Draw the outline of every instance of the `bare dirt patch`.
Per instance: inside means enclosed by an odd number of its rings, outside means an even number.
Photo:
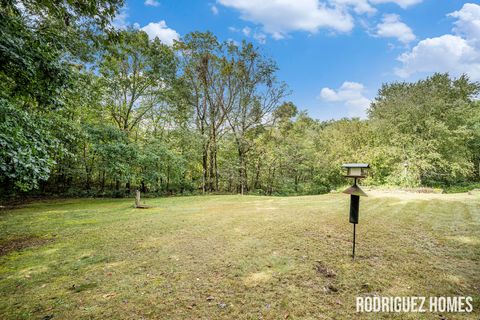
[[[329,278],[333,278],[337,275],[335,271],[327,267],[322,261],[318,260],[317,260],[315,265],[314,268],[317,272],[323,275],[324,277]]]
[[[35,236],[27,236],[13,239],[0,243],[0,256],[3,256],[15,251],[19,251],[23,249],[41,246],[49,242],[53,241],[53,239],[43,238]]]

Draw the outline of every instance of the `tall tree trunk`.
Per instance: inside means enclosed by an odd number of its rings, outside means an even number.
[[[167,174],[166,189],[167,194],[169,194],[170,177],[170,166],[167,166]]]
[[[209,157],[209,166],[208,183],[208,187],[209,191],[215,191],[214,182],[215,177],[214,176],[214,146],[215,144],[212,136],[212,140],[210,144]]]
[[[85,142],[84,144],[83,153],[83,157],[85,168],[85,175],[86,173],[85,182],[85,189],[88,190],[90,189],[90,184],[91,176],[90,178],[91,170],[91,169],[88,163],[87,156],[87,146]]]
[[[208,181],[210,191],[218,191],[218,176],[217,155],[217,149],[216,134],[213,132],[212,138],[210,143],[209,158],[209,183]]]
[[[215,176],[215,190],[218,191],[219,191],[219,176],[218,171],[217,154],[217,146],[215,146],[214,153],[214,158]]]
[[[248,191],[248,189],[246,183],[247,179],[246,168],[246,161],[244,152],[242,148],[238,148],[239,162],[239,177],[240,183],[239,188],[242,195],[246,192]]]
[[[298,174],[296,170],[294,170],[294,188],[295,192],[298,192]]]
[[[261,160],[260,158],[257,162],[256,168],[255,177],[253,185],[254,190],[255,189],[260,189],[259,178],[260,178]]]
[[[207,177],[208,171],[207,173],[208,167],[208,143],[204,143],[203,147],[202,162],[202,191],[205,195],[206,189]]]
[[[273,186],[275,179],[275,174],[276,168],[274,165],[273,170],[270,166],[269,171],[269,183],[267,189],[268,196],[269,194],[270,196],[273,192]]]
[[[101,192],[103,192],[105,187],[105,170],[102,171],[101,186]]]

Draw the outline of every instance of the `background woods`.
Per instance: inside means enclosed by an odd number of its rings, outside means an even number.
[[[465,76],[455,79],[446,74],[437,74],[417,82],[384,84],[368,110],[368,120],[346,119],[322,122],[311,118],[288,100],[289,89],[277,76],[277,64],[250,43],[221,42],[211,33],[192,32],[170,47],[156,39],[152,41],[142,30],[130,29],[118,32],[111,30],[108,23],[121,5],[120,0],[65,2],[54,7],[47,2],[28,2],[21,10],[10,1],[2,2],[0,25],[0,141],[0,177],[2,194],[33,192],[81,195],[123,196],[138,188],[145,192],[172,194],[199,192],[214,192],[271,194],[315,194],[327,192],[345,182],[341,177],[341,163],[358,161],[372,163],[372,175],[365,183],[410,186],[448,186],[479,182],[480,156],[480,104],[476,100],[480,87]]]

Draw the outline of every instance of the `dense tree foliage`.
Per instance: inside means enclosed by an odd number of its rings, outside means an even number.
[[[0,13],[0,104],[1,111],[0,136],[1,155],[0,162],[0,178],[8,191],[12,186],[20,190],[29,190],[39,186],[39,181],[45,181],[49,178],[56,159],[68,154],[66,147],[71,136],[62,130],[71,125],[74,119],[67,116],[72,105],[66,104],[71,91],[77,90],[79,62],[92,57],[89,50],[97,44],[98,33],[106,30],[108,23],[122,4],[121,0],[82,1],[21,1],[7,0],[1,2]]]
[[[480,111],[479,104],[473,102],[472,98],[477,96],[480,92],[480,86],[476,83],[471,83],[466,76],[452,80],[447,74],[437,74],[429,78],[413,83],[396,83],[383,86],[369,111],[372,124],[375,128],[378,147],[389,152],[384,155],[382,161],[388,161],[389,169],[385,173],[392,182],[410,185],[428,184],[438,182],[454,183],[463,181],[476,173],[475,168],[478,157],[479,148],[472,148],[476,142],[478,126],[471,121],[472,116],[478,121],[478,115]]]
[[[455,79],[446,74],[437,74],[414,83],[401,82],[383,85],[369,108],[367,120],[349,119],[322,122],[311,118],[288,100],[289,88],[277,78],[278,66],[251,43],[220,42],[212,33],[191,32],[170,47],[134,28],[118,32],[109,28],[109,22],[123,2],[113,1],[52,1],[2,1],[0,25],[0,179],[2,193],[35,192],[76,195],[125,196],[135,189],[158,194],[169,194],[217,192],[266,194],[313,194],[326,192],[346,182],[342,176],[341,164],[347,162],[369,162],[372,166],[371,175],[364,183],[409,186],[445,186],[479,181],[480,157],[480,104],[476,99],[480,91],[480,86],[465,76]]]

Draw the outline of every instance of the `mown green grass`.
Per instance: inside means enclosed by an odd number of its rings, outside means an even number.
[[[150,209],[133,209],[133,200],[71,200],[38,202],[19,209],[0,212],[0,244],[32,236],[49,239],[44,244],[11,252],[0,257],[0,319],[40,319],[51,316],[55,319],[346,319],[356,316],[360,318],[437,319],[479,319],[480,312],[480,195],[436,195],[434,199],[424,195],[408,198],[380,195],[362,199],[357,238],[357,259],[353,262],[350,256],[352,227],[348,222],[348,196],[340,193],[318,196],[292,197],[208,196],[147,199]],[[474,314],[355,314],[355,297],[368,295],[393,296],[474,296]],[[337,274],[329,277],[315,269],[318,263]]]

